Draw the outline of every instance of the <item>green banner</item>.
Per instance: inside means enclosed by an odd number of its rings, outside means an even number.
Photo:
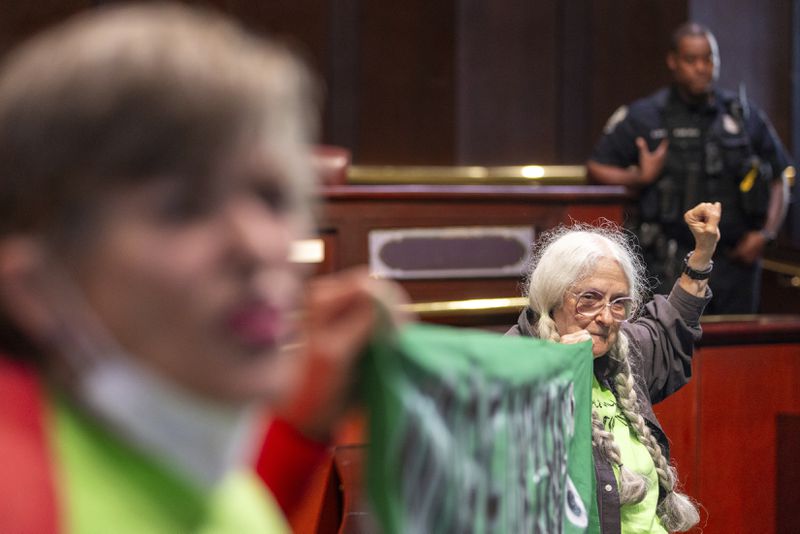
[[[370,442],[368,462],[368,487],[373,508],[384,533],[527,533],[586,532],[591,504],[594,500],[594,478],[591,447],[591,386],[592,358],[590,342],[568,346],[529,338],[505,336],[482,331],[417,324],[405,328],[392,339],[377,343],[367,361],[367,403],[370,409]]]

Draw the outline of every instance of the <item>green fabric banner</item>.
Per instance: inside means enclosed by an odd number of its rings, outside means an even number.
[[[367,362],[366,398],[370,411],[370,442],[368,462],[368,487],[373,509],[385,533],[517,533],[587,532],[588,514],[595,498],[591,442],[591,344],[564,345],[521,337],[507,337],[482,331],[417,324],[406,327],[392,338],[376,344]]]

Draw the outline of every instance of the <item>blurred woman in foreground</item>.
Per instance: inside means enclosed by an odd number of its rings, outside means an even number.
[[[308,73],[285,50],[255,38],[221,17],[174,5],[154,4],[95,10],[34,38],[9,56],[0,74],[0,261],[1,340],[0,477],[14,490],[0,492],[0,531],[185,531],[279,532],[287,529],[280,510],[249,469],[261,438],[262,407],[275,406],[296,390],[305,351],[287,348],[314,346],[330,358],[326,390],[313,400],[327,412],[305,407],[309,432],[322,436],[341,403],[347,382],[346,367],[338,363],[356,353],[373,323],[372,305],[363,273],[343,274],[302,324],[325,325],[311,333],[296,330],[304,277],[289,259],[290,245],[309,230],[310,171],[306,152],[315,124]]]

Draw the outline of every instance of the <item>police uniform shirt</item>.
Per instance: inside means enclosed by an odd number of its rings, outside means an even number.
[[[635,144],[636,137],[643,137],[648,143],[649,150],[655,150],[660,142],[668,137],[663,121],[663,111],[669,98],[682,102],[674,89],[664,88],[627,106],[622,106],[613,113],[605,125],[602,137],[594,149],[590,159],[596,162],[625,168],[632,165],[638,165],[638,149]],[[754,150],[763,160],[769,161],[773,168],[773,176],[779,176],[784,169],[791,164],[788,156],[766,115],[748,99],[747,104],[749,110],[745,122],[745,126]],[[726,113],[725,104],[736,98],[732,93],[720,90],[714,90],[714,102],[709,109],[714,114],[719,112]],[[736,126],[723,118],[730,129]]]
[[[731,102],[739,102],[734,94],[724,90],[715,90],[711,101],[707,104],[691,105],[682,100],[674,87],[662,89],[627,106],[622,106],[613,113],[605,126],[603,135],[591,154],[591,158],[594,162],[625,168],[639,163],[639,152],[634,140],[640,136],[647,141],[649,150],[655,150],[661,141],[670,137],[665,125],[665,109],[677,109],[696,118],[694,123],[700,131],[700,135],[705,136],[712,123],[721,115],[721,128],[728,134],[737,135],[743,125],[753,153],[772,167],[772,176],[778,177],[790,163],[789,158],[765,114],[748,100],[740,119],[735,119],[730,112]],[[734,215],[737,210],[732,206],[725,206],[729,209],[723,215],[722,227],[728,227],[725,236],[731,245],[748,229],[742,226],[741,217]],[[724,200],[720,198],[698,198],[697,201]],[[685,132],[672,132],[673,137],[679,137]],[[731,181],[742,177],[730,176]],[[697,162],[701,167],[705,167],[704,162]],[[696,131],[686,135],[698,135]]]

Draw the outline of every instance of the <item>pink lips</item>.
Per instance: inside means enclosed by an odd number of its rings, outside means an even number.
[[[260,347],[274,346],[281,340],[286,330],[286,324],[285,315],[275,308],[264,303],[257,302],[239,306],[228,318],[227,325],[230,331],[245,344]]]

